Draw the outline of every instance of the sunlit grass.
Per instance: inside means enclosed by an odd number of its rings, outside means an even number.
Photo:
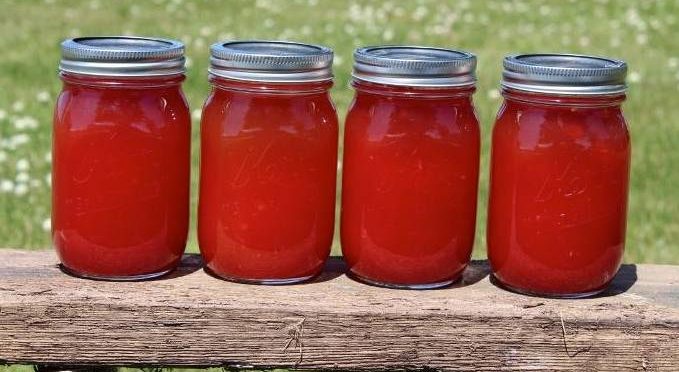
[[[475,256],[485,256],[485,227],[490,127],[501,100],[498,90],[502,57],[507,53],[544,51],[585,53],[610,56],[628,60],[630,67],[630,93],[624,108],[631,127],[633,139],[633,164],[626,260],[636,262],[679,263],[679,195],[674,188],[679,182],[679,43],[679,1],[494,1],[350,1],[200,1],[159,0],[147,1],[56,1],[0,0],[0,169],[0,246],[34,248],[48,247],[50,188],[50,144],[52,104],[61,87],[56,73],[60,40],[69,36],[120,34],[152,35],[179,39],[186,43],[190,69],[184,88],[194,113],[194,124],[198,122],[202,102],[209,90],[206,75],[209,44],[221,39],[288,39],[328,45],[336,50],[334,99],[342,120],[353,93],[348,85],[353,48],[370,44],[420,44],[467,49],[479,56],[479,82],[475,100],[483,128],[483,150]],[[193,164],[198,162],[197,125],[194,125]],[[192,231],[188,249],[197,251],[195,235]],[[197,173],[194,165],[193,201],[195,206]],[[340,252],[337,240],[333,252]]]

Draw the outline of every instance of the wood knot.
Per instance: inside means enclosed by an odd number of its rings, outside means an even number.
[[[411,349],[401,352],[397,357],[397,359],[402,362],[410,362],[417,359],[418,357],[418,353],[416,349]]]

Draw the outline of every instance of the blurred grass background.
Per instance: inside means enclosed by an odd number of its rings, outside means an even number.
[[[485,257],[485,231],[490,129],[501,100],[498,90],[502,57],[507,53],[545,51],[595,54],[625,59],[629,64],[629,96],[624,109],[632,131],[633,159],[626,262],[679,263],[679,194],[676,190],[679,178],[679,0],[649,1],[528,1],[358,1],[300,0],[212,1],[150,0],[144,1],[0,0],[0,171],[0,246],[31,249],[49,247],[51,114],[54,101],[61,87],[57,74],[60,40],[73,36],[123,34],[176,38],[186,43],[189,69],[184,88],[192,109],[194,121],[193,216],[197,196],[198,126],[201,105],[209,90],[206,75],[209,45],[215,41],[229,39],[283,39],[323,44],[336,49],[335,86],[332,93],[342,121],[353,94],[349,84],[353,49],[358,46],[377,44],[417,44],[465,49],[479,56],[478,85],[475,101],[482,124],[483,148],[475,257]],[[188,250],[197,251],[195,232],[192,228]],[[334,253],[340,252],[336,238]]]

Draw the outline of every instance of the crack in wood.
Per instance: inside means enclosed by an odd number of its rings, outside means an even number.
[[[288,331],[288,335],[289,337],[283,349],[283,352],[287,352],[288,349],[292,344],[294,342],[293,348],[298,348],[299,352],[299,357],[295,365],[296,368],[302,363],[303,359],[303,349],[304,345],[302,340],[304,328],[304,323],[307,317],[303,317],[302,319],[286,328]]]
[[[566,337],[566,330],[564,322],[562,313],[560,311],[559,313],[562,333],[563,343],[565,351],[570,358],[572,358],[583,352],[589,352],[592,346],[590,345],[586,347],[577,350],[571,354],[569,351],[567,342]]]
[[[531,304],[526,304],[522,305],[522,308],[525,309],[533,308],[543,306],[545,305],[544,302],[539,302]]]

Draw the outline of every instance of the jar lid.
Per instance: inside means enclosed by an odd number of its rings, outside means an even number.
[[[333,50],[324,46],[283,41],[272,41],[252,40],[250,41],[238,41],[220,42],[212,45],[210,63],[208,72],[213,75],[230,79],[284,83],[325,81],[332,80]]]
[[[102,37],[83,37],[64,40],[61,45],[62,57],[59,68],[63,72],[101,76],[140,77],[149,76],[163,76],[181,74],[185,71],[184,45],[180,41],[154,38],[119,36],[106,36]]]
[[[388,85],[430,87],[457,87],[474,85],[475,81],[476,56],[468,52],[438,48],[415,46],[377,46],[356,49],[354,55],[353,78],[358,80]]]
[[[503,64],[504,68],[502,83],[503,87],[527,92],[572,95],[603,95],[624,93],[626,89],[625,79],[628,65],[623,61],[593,56],[564,54],[525,54],[523,55],[510,55],[505,58]]]

